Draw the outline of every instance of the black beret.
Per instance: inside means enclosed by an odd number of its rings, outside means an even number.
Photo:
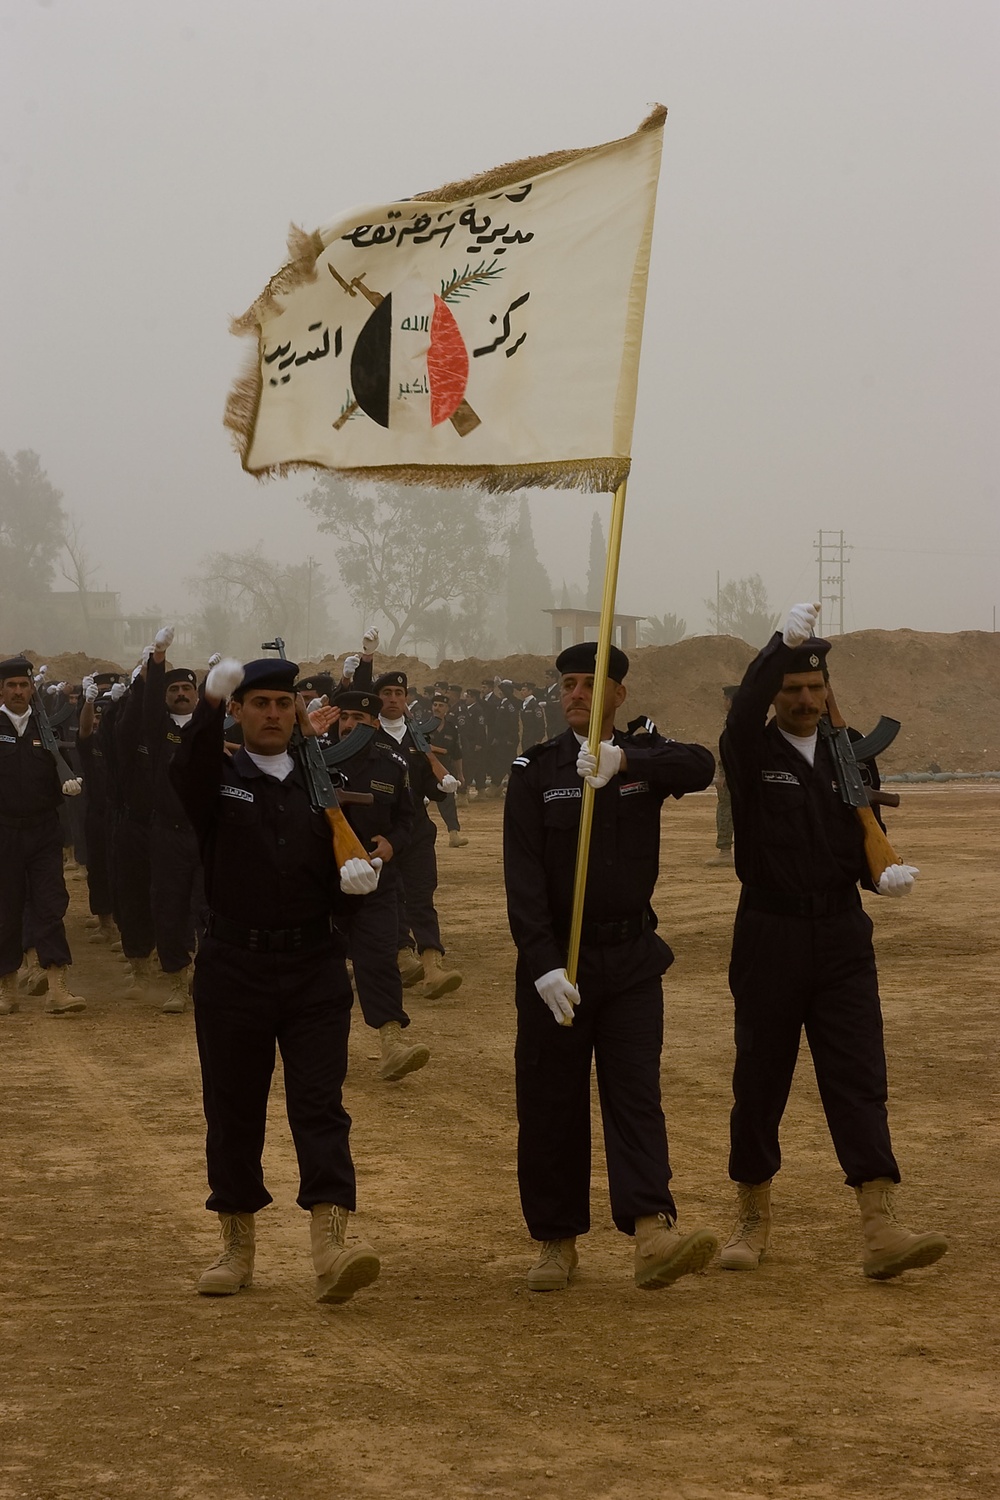
[[[384,673],[376,679],[373,685],[375,691],[380,692],[384,687],[397,686],[407,689],[408,685],[407,676],[405,672],[397,670]]]
[[[197,686],[197,678],[196,674],[192,669],[186,668],[176,668],[166,673],[164,679],[164,685],[165,687],[178,682],[185,682],[193,686]]]
[[[103,671],[95,674],[93,679],[95,684],[100,687],[112,685],[117,682],[124,679],[121,673],[110,671]]]
[[[477,698],[481,697],[481,693],[480,689],[472,687],[465,689],[470,698]]]
[[[826,639],[812,637],[797,647],[789,649],[789,653],[783,664],[783,672],[788,673],[802,673],[825,669],[827,654],[832,647],[832,643]]]
[[[318,672],[309,675],[295,683],[295,691],[314,696],[328,696],[333,692],[334,682],[332,674],[323,672]]]
[[[435,691],[432,698],[432,702],[449,702],[448,696],[446,691],[442,690],[440,691]]]
[[[377,693],[370,690],[346,689],[335,695],[332,701],[332,705],[344,710],[360,711],[377,718],[381,709],[381,701]]]
[[[597,642],[582,642],[564,649],[556,659],[555,666],[559,674],[580,672],[591,674],[595,671],[597,650]],[[622,683],[629,669],[629,659],[625,653],[612,644],[610,648],[608,670],[608,676],[617,683]]]
[[[23,655],[0,662],[0,681],[12,677],[27,677],[33,680],[35,668]]]
[[[453,683],[448,685],[450,691],[459,692],[463,691],[462,685]]]
[[[295,692],[295,683],[299,670],[298,664],[278,658],[271,657],[255,660],[245,664],[243,680],[231,695],[240,702],[248,691],[258,689],[291,692]]]

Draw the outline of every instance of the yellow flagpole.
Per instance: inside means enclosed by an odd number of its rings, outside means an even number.
[[[592,755],[599,755],[611,640],[614,626],[615,606],[627,484],[624,480],[615,493],[612,508],[594,676],[591,714],[588,735],[588,747]],[[584,781],[582,787],[581,814],[574,881],[574,888],[566,971],[571,982],[575,984],[579,957],[595,790]]]

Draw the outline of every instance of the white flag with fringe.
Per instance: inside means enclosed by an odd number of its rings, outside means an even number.
[[[666,110],[659,105],[632,136],[596,147],[524,160],[414,198],[350,213],[310,235],[292,230],[289,261],[233,329],[257,340],[252,365],[230,394],[226,415],[247,472],[262,476],[308,465],[362,477],[435,485],[478,485],[498,492],[530,485],[614,491],[628,474],[653,217]]]

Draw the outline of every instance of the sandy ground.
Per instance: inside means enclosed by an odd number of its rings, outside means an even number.
[[[0,1025],[2,1372],[0,1379],[0,1496],[39,1499],[291,1500],[324,1497],[725,1500],[732,1496],[899,1500],[1000,1495],[997,1427],[996,1040],[1000,792],[946,788],[908,792],[891,828],[901,853],[925,872],[909,902],[872,901],[881,965],[895,1142],[906,1182],[900,1205],[909,1224],[946,1230],[952,1251],[939,1265],[884,1284],[863,1279],[856,1208],[833,1157],[805,1053],[786,1120],[774,1258],[748,1277],[712,1269],[652,1295],[633,1288],[629,1244],[611,1225],[601,1160],[595,1160],[593,1233],[582,1243],[581,1275],[566,1293],[539,1297],[523,1289],[532,1251],[519,1216],[514,1168],[512,954],[503,916],[498,804],[480,801],[464,815],[470,846],[441,852],[441,905],[451,955],[467,979],[446,1001],[413,1003],[414,1030],[433,1047],[430,1066],[395,1086],[376,1079],[371,1032],[355,1024],[348,1089],[362,1208],[358,1225],[383,1254],[383,1278],[338,1310],[313,1303],[306,1218],[295,1206],[295,1165],[276,1082],[266,1169],[276,1204],[260,1216],[256,1285],[234,1299],[199,1299],[193,1282],[215,1251],[215,1219],[204,1211],[203,1132],[192,1021],[121,997],[121,962],[85,940],[83,882],[74,880],[70,924],[85,1015],[52,1020],[34,999]],[[725,1173],[731,1042],[725,971],[736,878],[701,865],[714,843],[713,801],[709,793],[668,809],[659,912],[678,959],[668,978],[663,1082],[682,1224],[730,1228],[730,1190]]]

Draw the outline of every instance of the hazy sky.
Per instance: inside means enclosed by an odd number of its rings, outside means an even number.
[[[227,328],[283,262],[289,221],[311,229],[353,205],[417,192],[523,155],[598,143],[633,131],[655,101],[668,106],[618,603],[634,613],[679,612],[699,632],[716,579],[760,572],[777,608],[816,593],[816,530],[844,530],[849,544],[846,628],[989,629],[1000,594],[998,187],[1000,8],[995,0],[524,0],[483,7],[446,0],[176,0],[0,0],[0,190],[4,211],[0,272],[5,289],[0,450],[35,449],[102,565],[96,582],[120,590],[127,607],[187,608],[186,580],[205,551],[263,543],[282,562],[315,555],[335,578],[334,539],[319,535],[299,496],[309,485],[302,476],[262,485],[243,474],[221,423],[226,392],[245,355]],[[541,557],[555,580],[584,581],[592,509],[608,499],[536,493],[531,506]]]

